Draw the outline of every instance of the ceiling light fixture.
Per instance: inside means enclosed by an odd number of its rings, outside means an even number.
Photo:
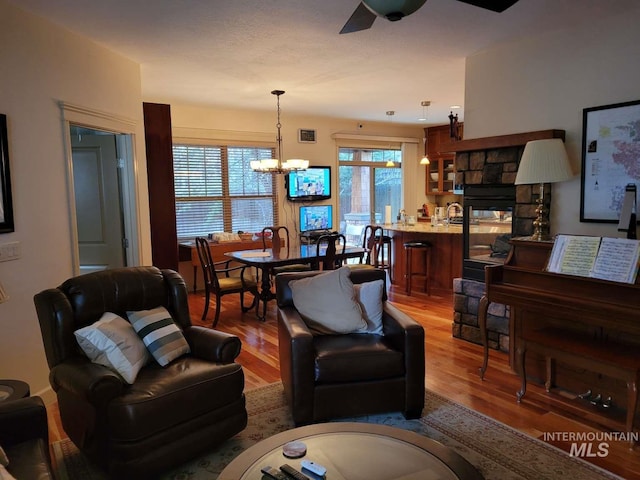
[[[430,106],[431,102],[429,101],[423,101],[421,102],[422,110],[422,117],[417,119],[419,120],[417,121],[426,122],[428,117],[427,116],[428,107]]]
[[[424,138],[423,136],[423,147],[424,155],[420,161],[420,165],[429,165],[430,163],[427,152],[427,138],[426,133]],[[425,113],[425,109],[429,110],[428,109],[431,103],[430,101],[422,101],[421,104],[423,108],[423,116],[418,121],[427,121],[427,114]]]
[[[386,115],[389,117],[391,124],[393,121],[393,116],[395,113],[395,111],[386,111]],[[394,164],[393,160],[388,160],[385,165],[387,167],[395,167],[395,162]]]
[[[427,137],[426,134],[424,138],[423,136],[423,141],[424,155],[420,161],[420,165],[429,165],[430,163],[427,152]]]
[[[277,135],[276,140],[277,142],[278,154],[276,159],[271,159],[251,160],[250,165],[252,170],[260,173],[283,174],[293,171],[300,170],[306,170],[309,164],[309,160],[297,159],[290,159],[283,162],[282,147],[281,126],[280,115],[281,111],[280,106],[280,96],[286,92],[282,90],[273,90],[271,93],[277,97]]]
[[[413,13],[419,9],[427,0],[363,0],[362,3],[373,13],[382,17],[386,18],[391,21],[397,21],[404,17]]]

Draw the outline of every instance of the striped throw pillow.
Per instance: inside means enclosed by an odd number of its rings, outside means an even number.
[[[153,309],[133,312],[127,312],[128,319],[139,336],[151,354],[162,367],[166,366],[173,360],[184,354],[191,352],[189,346],[181,330],[175,323],[166,308],[161,306]]]

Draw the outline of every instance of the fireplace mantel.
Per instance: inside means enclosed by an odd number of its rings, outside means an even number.
[[[440,151],[450,153],[473,151],[523,146],[529,141],[554,138],[561,138],[564,142],[565,136],[565,130],[546,130],[481,138],[462,140],[440,145]]]

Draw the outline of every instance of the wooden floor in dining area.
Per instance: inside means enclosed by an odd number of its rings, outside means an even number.
[[[389,298],[396,306],[417,320],[425,329],[426,385],[428,389],[542,440],[545,434],[573,435],[579,432],[606,432],[604,428],[592,424],[564,402],[552,401],[542,386],[531,383],[521,404],[516,403],[516,392],[520,386],[519,378],[509,367],[507,354],[491,350],[489,365],[484,381],[480,380],[478,370],[482,360],[482,350],[480,346],[452,337],[451,330],[453,315],[451,292],[432,292],[431,297],[418,293],[409,297],[391,287]],[[244,344],[238,361],[244,368],[247,389],[280,381],[276,313],[275,301],[268,304],[266,321],[260,322],[256,319],[255,310],[241,314],[238,295],[225,295],[222,300],[222,309],[217,329],[238,335]],[[631,451],[627,442],[609,442],[606,456],[598,456],[598,440],[589,451],[593,456],[585,459],[626,479],[640,479],[640,445]],[[210,307],[207,322],[201,322],[204,300],[203,292],[189,293],[190,309],[193,323],[210,326],[215,314],[215,301]],[[59,416],[54,407],[50,408],[52,428],[52,440],[64,435],[59,423]],[[569,442],[556,441],[551,443],[569,453],[571,446]]]

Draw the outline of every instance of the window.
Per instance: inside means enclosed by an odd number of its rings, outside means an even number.
[[[383,223],[385,205],[391,205],[393,212],[398,211],[402,204],[402,151],[398,148],[377,149],[351,148],[340,147],[339,152],[339,163],[340,231],[346,235],[349,244],[360,245],[362,231],[367,224],[374,223]],[[386,166],[389,161],[393,161],[394,167]]]
[[[250,167],[250,160],[274,158],[274,149],[266,147],[240,146],[219,146],[174,144],[173,148],[177,233],[179,239],[193,238],[215,232],[259,232],[264,226],[278,224],[277,214],[278,210],[275,179],[272,175],[253,172]]]

